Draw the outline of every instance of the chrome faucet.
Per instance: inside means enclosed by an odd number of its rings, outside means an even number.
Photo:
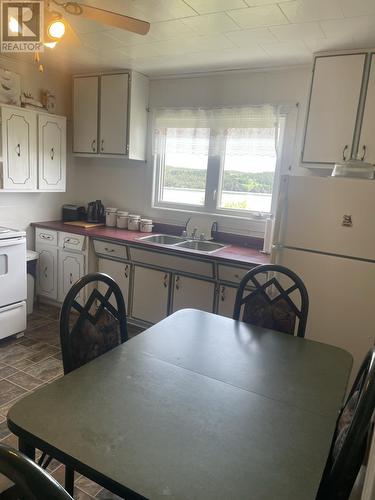
[[[196,234],[198,230],[198,229],[199,228],[195,227],[192,232],[191,235],[191,237],[194,241],[196,238]]]

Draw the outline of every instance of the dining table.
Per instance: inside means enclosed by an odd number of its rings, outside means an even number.
[[[43,451],[119,496],[126,499],[237,500],[307,500],[315,498],[330,449],[336,423],[345,395],[352,364],[351,354],[337,347],[254,326],[203,311],[182,309],[112,350],[17,402],[10,410],[7,419],[10,430],[18,436],[20,449],[33,458],[35,448]]]

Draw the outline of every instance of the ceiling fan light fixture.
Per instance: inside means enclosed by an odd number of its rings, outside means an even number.
[[[55,41],[60,39],[64,36],[66,29],[66,27],[64,21],[60,19],[51,22],[48,27],[47,30],[48,37]]]

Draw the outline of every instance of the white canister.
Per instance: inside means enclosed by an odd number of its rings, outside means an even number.
[[[141,217],[140,215],[129,214],[128,225],[128,229],[132,231],[139,231],[139,229]]]
[[[117,214],[117,228],[123,229],[127,229],[128,227],[128,225],[129,213],[125,211],[118,211]]]
[[[116,225],[117,219],[117,208],[109,207],[107,207],[105,211],[106,217],[106,226],[113,227],[117,226]]]
[[[152,225],[152,220],[148,219],[141,219],[140,224],[140,230],[141,232],[150,233],[152,232],[153,224]]]

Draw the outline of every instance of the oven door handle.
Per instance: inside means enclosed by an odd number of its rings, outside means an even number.
[[[11,240],[0,240],[0,248],[24,244],[26,240],[22,239],[13,240],[9,239]]]

